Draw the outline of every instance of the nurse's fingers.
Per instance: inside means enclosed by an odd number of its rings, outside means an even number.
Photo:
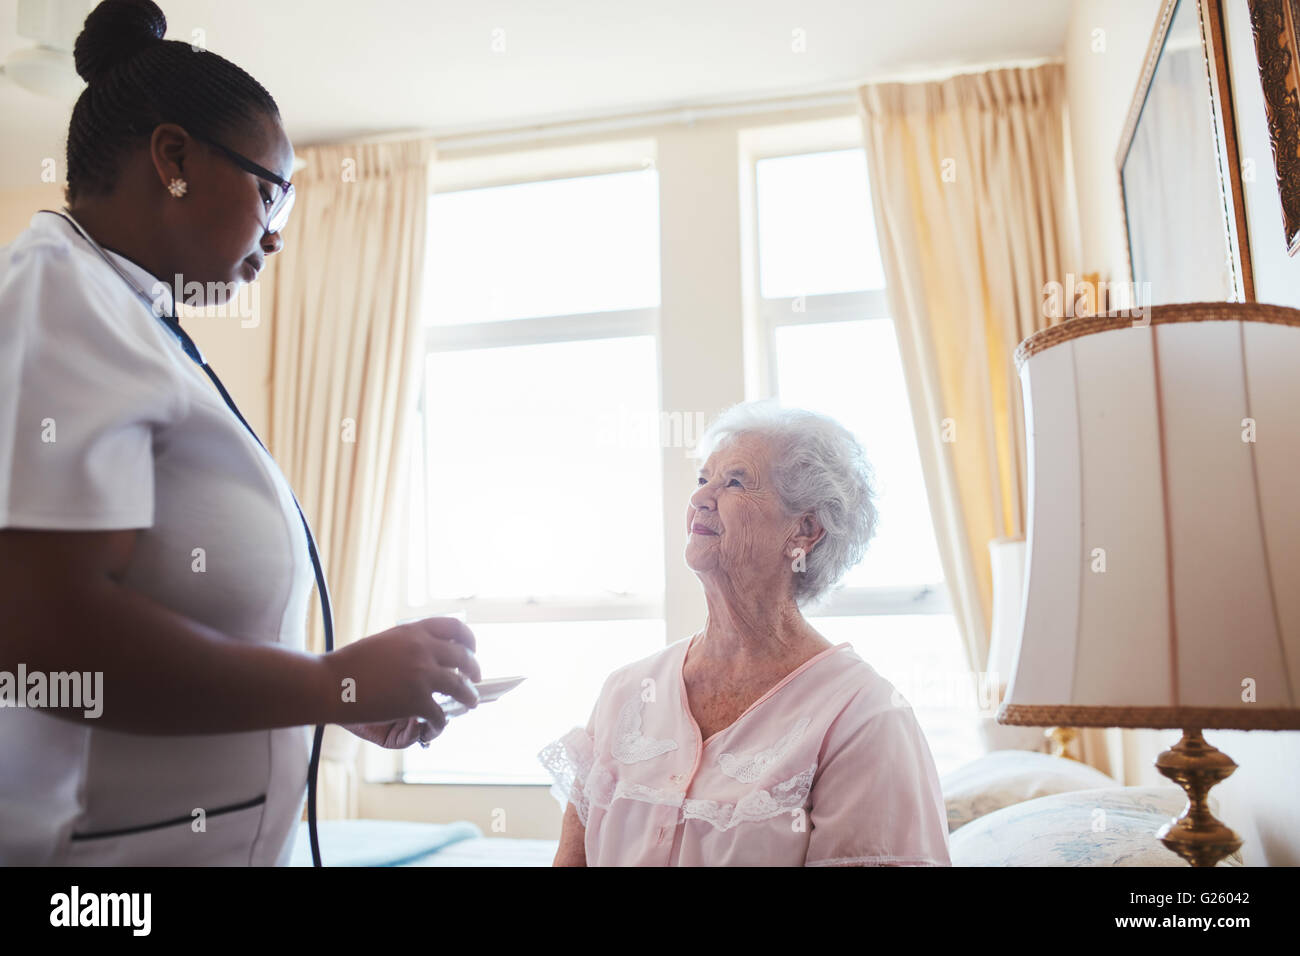
[[[468,676],[473,681],[480,681],[482,677],[478,662],[472,651],[460,644],[443,641],[433,641],[431,645],[435,659],[444,667],[458,669]]]
[[[417,628],[430,636],[446,641],[462,645],[472,651],[476,650],[476,641],[472,632],[464,622],[452,617],[431,617],[412,622],[408,625]]]
[[[402,750],[415,741],[426,747],[431,741],[439,736],[445,728],[448,719],[439,709],[437,715],[431,715],[427,718],[410,718],[412,735],[411,739],[405,739],[401,746]]]
[[[439,668],[431,684],[432,690],[447,694],[464,704],[469,708],[475,707],[479,700],[479,695],[469,678],[457,671],[446,668]],[[441,709],[430,699],[430,707],[441,715]]]
[[[417,723],[424,732],[421,740],[426,742],[441,733],[446,727],[449,719],[436,704],[427,716],[409,718]]]
[[[431,739],[436,735],[427,723],[415,717],[391,722],[386,727],[381,745],[387,749],[404,749],[425,738]]]

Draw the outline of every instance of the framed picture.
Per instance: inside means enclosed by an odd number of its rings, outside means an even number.
[[[1207,301],[1254,301],[1254,293],[1241,173],[1225,47],[1221,0],[1163,0],[1117,153],[1131,279],[1136,294],[1149,304]]]
[[[1286,246],[1289,255],[1294,255],[1300,248],[1300,104],[1296,100],[1300,93],[1300,41],[1297,34],[1297,24],[1300,20],[1300,4],[1295,0],[1249,0],[1250,16],[1280,194]]]

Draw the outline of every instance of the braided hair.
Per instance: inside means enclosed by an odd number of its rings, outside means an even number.
[[[74,48],[75,70],[89,83],[73,107],[67,140],[67,199],[70,204],[83,194],[104,195],[114,188],[122,155],[133,146],[147,142],[154,128],[161,123],[177,123],[198,138],[220,140],[220,135],[261,114],[279,118],[278,107],[268,91],[238,66],[206,49],[197,51],[187,42],[163,40],[167,19],[153,0],[104,0],[89,13]]]

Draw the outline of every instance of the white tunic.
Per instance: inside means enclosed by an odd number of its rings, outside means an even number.
[[[42,211],[13,243],[0,250],[0,527],[73,530],[142,529],[122,585],[236,640],[304,647],[306,614],[314,577],[305,534],[287,482],[277,466],[242,425],[165,325],[64,218]],[[96,727],[93,720],[69,721],[38,710],[0,709],[0,864],[287,864],[303,803],[310,746],[310,727],[197,736],[139,736]],[[158,295],[155,276],[111,251],[112,259],[150,296]],[[115,688],[105,683],[103,697],[110,702]],[[191,823],[204,811],[205,827]]]

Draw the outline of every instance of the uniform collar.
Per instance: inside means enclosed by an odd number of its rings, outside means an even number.
[[[98,244],[109,258],[152,303],[156,313],[162,316],[175,316],[175,303],[172,287],[167,283],[121,253]],[[75,227],[69,220],[70,216],[66,211],[58,211],[56,228],[61,229],[73,242],[86,246],[88,252],[98,260],[99,255],[79,233],[78,227],[84,230],[79,221]],[[40,221],[53,218],[47,214],[37,213],[29,225],[36,227],[44,224]]]
[[[155,310],[164,310],[160,315],[175,316],[175,305],[172,287],[166,282],[156,277],[147,270],[122,254],[101,244],[107,254],[155,304]]]

